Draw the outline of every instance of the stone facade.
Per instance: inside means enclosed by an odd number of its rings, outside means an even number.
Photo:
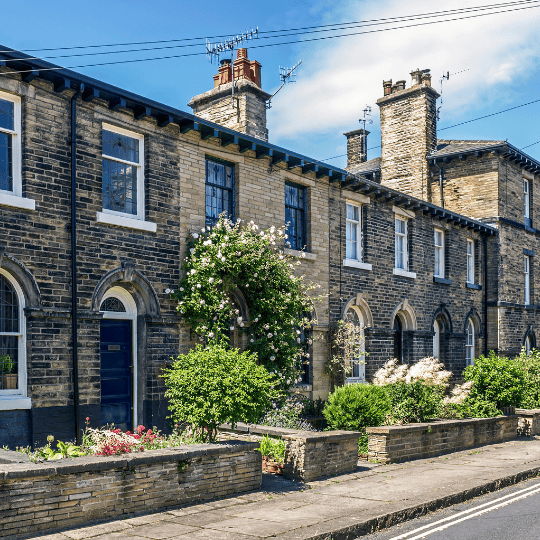
[[[518,416],[504,416],[502,417],[446,421],[398,426],[371,427],[366,429],[369,437],[368,450],[368,458],[378,460],[384,463],[392,463],[436,456],[446,453],[455,452],[488,444],[500,443],[517,438]]]
[[[262,458],[257,443],[235,441],[213,445],[194,445],[185,449],[165,449],[121,456],[75,458],[42,464],[24,463],[12,463],[0,464],[0,494],[2,517],[0,525],[1,537],[10,537],[82,525],[94,522],[152,512],[189,503],[224,497],[259,489],[262,481]]]

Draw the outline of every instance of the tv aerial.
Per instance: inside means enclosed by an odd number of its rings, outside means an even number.
[[[366,105],[366,107],[363,111],[363,118],[359,119],[359,121],[362,125],[365,132],[366,129],[366,125],[372,124],[373,122],[370,117],[371,117],[371,113],[372,109],[369,105]]]
[[[296,82],[296,75],[295,71],[302,63],[301,59],[294,66],[290,68],[286,67],[279,67],[281,85],[268,100],[266,103],[266,108],[269,109],[271,108],[271,101],[274,96],[288,83],[292,83]]]
[[[440,89],[441,87],[440,93],[441,99],[439,107],[437,109],[436,114],[436,118],[438,122],[440,119],[440,111],[442,107],[443,103],[443,96],[442,98],[443,90],[443,83],[445,80],[448,81],[451,75],[456,75],[470,70],[469,69],[467,69],[451,74],[447,70],[446,75],[444,72],[440,79]]]

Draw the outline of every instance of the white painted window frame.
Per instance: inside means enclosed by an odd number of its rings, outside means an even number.
[[[466,282],[470,284],[475,284],[475,242],[471,239],[467,239],[467,255]]]
[[[356,306],[351,306],[347,311],[352,311],[357,315],[360,328],[361,328],[361,352],[360,357],[358,360],[359,373],[359,377],[347,377],[345,380],[345,384],[351,384],[364,383],[366,382],[365,371],[365,336],[364,331],[365,325],[364,318],[360,309]]]
[[[137,169],[137,214],[135,215],[103,208],[101,212],[97,212],[97,222],[124,227],[137,229],[150,232],[156,232],[157,229],[156,224],[145,220],[145,177],[144,162],[145,158],[144,135],[140,133],[129,130],[107,123],[102,123],[102,130],[110,131],[139,140],[139,163],[127,161],[106,155],[102,153],[102,161],[106,159],[112,161],[135,166]]]
[[[408,220],[401,216],[395,215],[395,269],[404,271],[408,272],[409,259],[408,250]],[[404,225],[404,233],[398,232],[398,222],[402,222]],[[399,266],[398,256],[402,253],[403,266]],[[398,239],[401,239],[401,251],[398,251]]]
[[[475,351],[475,330],[474,323],[470,318],[467,323],[466,330],[466,345],[465,343],[466,351],[466,366],[474,365]]]
[[[18,410],[31,408],[31,399],[27,397],[27,369],[26,346],[26,319],[24,314],[25,302],[23,291],[17,282],[10,273],[0,267],[0,274],[4,275],[16,293],[19,306],[19,331],[14,333],[1,333],[1,335],[18,336],[18,388],[14,390],[0,390],[0,410]]]
[[[435,319],[433,326],[434,333],[433,340],[433,357],[437,359],[441,358],[440,357],[440,323],[436,320]]]
[[[8,206],[30,210],[35,210],[35,200],[23,197],[22,172],[22,142],[21,102],[21,97],[16,95],[0,91],[0,99],[14,103],[14,129],[10,130],[5,128],[0,128],[0,132],[10,134],[12,138],[12,191],[0,190],[0,205]]]
[[[530,181],[524,177],[523,181],[523,185],[524,205],[524,217],[526,218],[530,218]]]
[[[524,301],[525,305],[530,305],[531,301],[530,288],[530,269],[531,257],[527,255],[524,255]]]
[[[435,257],[434,262],[434,277],[445,278],[445,231],[441,229],[435,228],[434,231],[434,253]],[[438,237],[439,235],[442,243],[438,244]],[[437,266],[437,255],[438,257],[438,264]]]
[[[132,347],[133,369],[132,381],[133,387],[133,423],[132,430],[138,426],[137,417],[138,412],[137,405],[138,398],[137,387],[138,378],[137,375],[137,367],[138,363],[137,356],[137,309],[136,304],[132,296],[124,289],[118,286],[114,286],[107,290],[102,299],[101,304],[108,298],[112,297],[117,299],[126,307],[126,312],[114,312],[102,311],[104,319],[129,320],[132,322]]]

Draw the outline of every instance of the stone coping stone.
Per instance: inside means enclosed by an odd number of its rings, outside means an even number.
[[[477,424],[489,424],[511,417],[507,415],[488,418],[476,418],[449,420],[437,421],[425,423],[420,423],[401,425],[370,427],[366,428],[366,433],[375,435],[378,434],[384,435],[385,434],[414,432],[430,430],[432,431],[440,431],[458,426],[465,426]],[[515,417],[518,415],[513,415],[511,416]]]
[[[256,450],[259,446],[259,442],[231,441],[208,444],[187,445],[183,447],[179,447],[144,451],[116,456],[86,456],[47,461],[42,463],[0,463],[0,481],[19,478],[61,475],[121,468],[129,468],[145,464],[151,464],[163,462],[183,461],[199,457],[226,454],[236,451],[241,452]],[[1,455],[7,451],[0,451]]]
[[[280,428],[251,424],[238,423],[234,429],[230,424],[222,424],[219,429],[224,431],[228,431],[241,434],[262,435],[267,435],[288,440],[300,439],[306,442],[326,442],[359,438],[360,432],[338,430],[321,432],[297,430],[285,428]]]
[[[517,409],[516,407],[516,415],[521,417],[524,416],[529,417],[540,416],[540,409]]]
[[[11,450],[6,450],[0,449],[0,465],[4,464],[19,463],[24,463],[29,462],[29,456],[20,452],[15,451]]]

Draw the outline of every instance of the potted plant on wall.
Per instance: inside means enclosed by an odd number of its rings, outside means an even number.
[[[17,375],[15,372],[15,362],[11,358],[9,354],[4,355],[0,356],[0,364],[2,367],[2,380],[3,386],[1,387],[5,390],[10,390],[17,389]]]

